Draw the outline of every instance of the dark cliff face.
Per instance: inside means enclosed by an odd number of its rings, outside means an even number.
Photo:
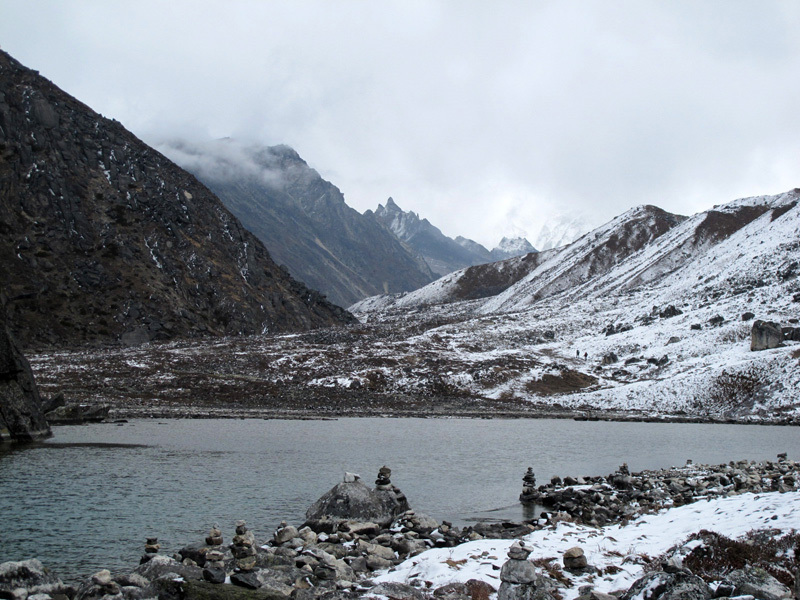
[[[51,432],[43,414],[41,399],[28,362],[19,350],[7,330],[5,316],[2,306],[0,306],[0,442],[19,442],[32,441],[49,437]]]
[[[259,240],[249,233],[209,190],[188,173],[138,139],[119,124],[103,117],[0,51],[0,280],[8,297],[9,327],[23,347],[118,341],[133,343],[183,336],[218,334],[246,334],[304,329],[346,322],[353,317],[296,281],[274,263]]]
[[[265,147],[246,145],[234,140],[219,140],[207,143],[170,142],[161,149],[212,189],[241,222],[265,244],[276,261],[286,266],[294,277],[323,292],[334,302],[346,306],[370,295],[408,291],[421,287],[435,278],[426,264],[369,215],[362,215],[347,205],[340,190],[324,179],[292,149],[286,146]]]

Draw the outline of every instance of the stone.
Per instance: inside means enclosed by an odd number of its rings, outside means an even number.
[[[394,600],[426,600],[426,595],[420,590],[409,585],[401,583],[381,583],[370,589],[369,596],[385,596]]]
[[[325,519],[329,522],[339,522],[349,520],[374,522],[380,525],[388,525],[399,514],[403,512],[399,507],[397,499],[392,489],[379,491],[373,491],[360,480],[347,483],[342,482],[336,485],[319,499],[307,510],[306,515],[307,522],[312,523]]]
[[[274,543],[278,545],[285,543],[299,536],[299,532],[297,528],[282,522],[280,527],[275,532],[273,536]]]
[[[249,589],[257,589],[261,587],[261,582],[255,573],[251,572],[240,572],[236,573],[233,573],[230,578],[232,584]]]
[[[345,471],[343,482],[346,483],[352,483],[358,480],[360,480],[360,475],[354,473],[346,472]]]
[[[755,317],[755,314],[751,312],[747,311],[742,314],[741,320],[744,322],[751,320]]]
[[[664,309],[659,312],[659,317],[663,319],[669,318],[683,314],[683,311],[677,308],[673,305],[669,305]]]
[[[53,435],[42,411],[42,401],[29,364],[9,332],[6,322],[5,308],[0,297],[0,442],[25,442],[43,439]]]
[[[793,597],[791,589],[784,585],[762,568],[748,566],[731,572],[725,578],[725,582],[731,583],[735,589],[735,595],[751,595],[760,600],[787,600]]]
[[[582,548],[578,547],[572,547],[565,552],[562,558],[565,569],[572,571],[577,571],[585,569],[588,564],[586,557]]]
[[[603,356],[601,360],[601,364],[606,365],[614,364],[619,360],[617,355],[613,352],[609,352]]]
[[[648,574],[638,580],[621,596],[619,600],[710,600],[712,593],[709,587],[701,578],[685,572],[669,573],[661,571]]]
[[[543,587],[538,587],[534,585],[520,584],[516,584],[504,581],[501,584],[497,594],[497,600],[555,600],[555,597],[551,594],[549,590]]]
[[[501,567],[500,577],[501,581],[516,584],[529,584],[537,580],[537,573],[533,564],[527,560],[510,559]]]
[[[16,598],[24,592],[25,597],[38,593],[74,595],[74,591],[67,586],[54,574],[43,566],[37,558],[23,561],[11,561],[0,564],[0,598],[10,596]]]
[[[720,315],[715,315],[706,322],[712,327],[718,327],[722,325],[725,321],[724,317]]]
[[[520,542],[516,540],[509,548],[507,554],[510,559],[515,560],[526,560],[532,551],[527,548]]]
[[[782,345],[783,339],[782,329],[778,323],[757,320],[752,324],[751,335],[751,351],[760,351],[775,348]]]
[[[224,567],[215,565],[207,565],[203,570],[202,575],[203,579],[213,584],[223,584],[226,580],[226,572]]]

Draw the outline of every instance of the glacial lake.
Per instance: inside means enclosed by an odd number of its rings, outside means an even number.
[[[299,526],[309,505],[342,479],[344,471],[359,473],[370,486],[384,463],[392,469],[392,482],[405,492],[413,509],[462,526],[478,520],[518,520],[527,517],[517,500],[526,468],[532,466],[540,485],[554,476],[605,475],[626,461],[632,471],[682,465],[687,461],[715,464],[744,459],[766,460],[786,451],[793,460],[800,456],[800,437],[796,428],[767,426],[589,422],[565,420],[498,420],[346,418],[337,420],[133,420],[128,423],[56,427],[53,438],[41,444],[0,452],[0,562],[36,557],[66,580],[74,580],[104,568],[127,572],[137,564],[147,536],[157,536],[166,555],[189,543],[202,540],[211,526],[218,523],[228,544],[237,519],[245,519],[259,542],[266,541],[282,519]]]

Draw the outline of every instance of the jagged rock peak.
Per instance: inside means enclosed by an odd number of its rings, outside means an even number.
[[[276,261],[286,266],[292,275],[324,293],[335,303],[346,306],[369,295],[410,291],[430,282],[434,277],[427,265],[415,255],[370,212],[362,214],[347,205],[343,194],[335,185],[324,179],[289,146],[267,146],[228,139],[202,142],[174,141],[164,143],[160,148],[169,156],[195,175],[220,197],[230,211],[265,244]]]

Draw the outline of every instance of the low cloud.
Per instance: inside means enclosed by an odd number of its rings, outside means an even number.
[[[779,192],[800,185],[800,66],[800,5],[793,2],[670,2],[619,0],[608,2],[384,2],[301,0],[268,2],[213,2],[57,3],[8,0],[0,27],[3,48],[94,108],[116,118],[146,140],[232,137],[245,143],[288,144],[343,192],[349,204],[362,212],[391,196],[453,236],[461,234],[493,247],[508,226],[534,231],[555,212],[579,213],[595,225],[643,202],[685,215],[741,196]]]

